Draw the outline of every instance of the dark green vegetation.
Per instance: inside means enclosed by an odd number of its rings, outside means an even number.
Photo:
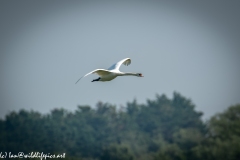
[[[77,110],[73,113],[63,109],[54,109],[50,114],[44,115],[37,112],[22,110],[18,112],[12,112],[6,116],[5,120],[0,120],[0,152],[8,152],[17,153],[21,151],[25,153],[34,152],[41,152],[55,154],[59,154],[66,153],[66,159],[103,160],[240,160],[240,105],[236,105],[231,107],[223,113],[218,114],[205,123],[201,119],[202,113],[196,111],[192,102],[179,94],[174,92],[173,98],[169,99],[165,95],[157,96],[155,100],[147,100],[147,104],[139,104],[135,101],[127,103],[126,107],[117,110],[113,105],[99,102],[94,109],[89,106],[79,106]]]

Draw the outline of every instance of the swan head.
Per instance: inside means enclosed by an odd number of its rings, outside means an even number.
[[[137,76],[140,77],[145,77],[141,74],[143,73],[137,73]]]

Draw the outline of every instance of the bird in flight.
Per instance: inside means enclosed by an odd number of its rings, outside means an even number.
[[[97,69],[90,72],[83,76],[79,79],[78,80],[75,84],[78,83],[79,80],[91,74],[95,74],[94,73],[99,75],[99,78],[92,80],[92,82],[99,81],[110,81],[117,77],[118,76],[133,76],[142,77],[144,76],[140,73],[136,73],[124,72],[126,73],[119,71],[120,66],[123,64],[127,66],[131,64],[131,60],[130,58],[126,58],[114,64],[109,68],[107,70],[105,69]]]

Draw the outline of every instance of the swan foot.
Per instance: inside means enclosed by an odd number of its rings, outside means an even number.
[[[95,79],[90,82],[99,81],[100,80],[100,76],[98,79]]]

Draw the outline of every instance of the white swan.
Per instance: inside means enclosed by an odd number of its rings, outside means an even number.
[[[88,76],[88,75],[96,73],[97,74],[100,76],[99,78],[92,80],[92,82],[97,81],[110,81],[117,77],[118,76],[125,76],[130,75],[139,77],[143,77],[144,76],[140,73],[133,73],[125,72],[127,73],[121,72],[120,73],[119,69],[122,63],[123,64],[128,66],[130,63],[131,65],[131,60],[130,58],[126,58],[114,64],[109,68],[107,69],[109,70],[103,69],[97,69],[90,72],[85,75],[78,80],[75,84],[81,79],[84,77]]]

